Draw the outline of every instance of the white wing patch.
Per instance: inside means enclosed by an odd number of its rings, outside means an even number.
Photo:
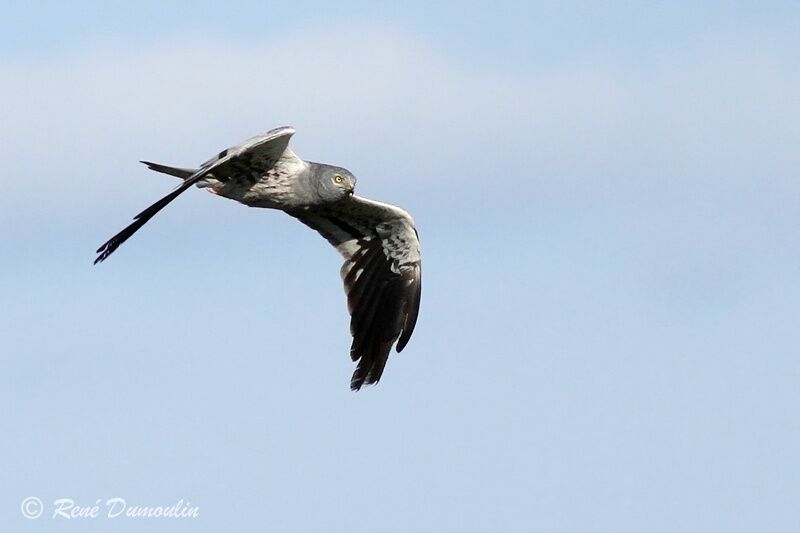
[[[391,269],[398,274],[418,263],[420,259],[419,246],[416,232],[411,224],[405,219],[394,219],[377,225],[376,230],[381,239],[383,251],[387,257],[391,259]]]
[[[351,388],[355,390],[366,384],[376,383],[380,378],[392,347],[397,341],[397,351],[403,350],[413,331],[419,310],[421,283],[421,263],[418,236],[412,219],[404,209],[354,196],[335,203],[293,211],[291,214],[318,232],[330,242],[345,259],[340,271],[347,297],[348,309],[351,316],[350,330],[353,337],[350,357],[359,363],[351,381]]]

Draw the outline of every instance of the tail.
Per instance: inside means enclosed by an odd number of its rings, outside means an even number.
[[[162,173],[185,179],[198,172],[198,169],[177,168],[146,161],[139,161],[146,165],[150,169]]]

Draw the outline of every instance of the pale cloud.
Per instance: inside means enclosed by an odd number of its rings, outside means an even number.
[[[605,194],[618,187],[669,189],[666,185],[709,187],[751,186],[757,182],[791,187],[800,159],[795,148],[800,140],[800,74],[786,50],[730,41],[680,51],[653,64],[634,65],[588,54],[563,65],[536,68],[536,57],[518,73],[448,56],[411,35],[391,29],[361,27],[331,35],[312,29],[252,46],[192,35],[177,36],[156,46],[72,49],[47,58],[6,61],[0,96],[7,104],[2,111],[3,159],[9,163],[4,185],[22,198],[33,199],[46,187],[53,199],[41,199],[55,209],[81,197],[82,208],[100,201],[119,185],[146,171],[135,164],[141,157],[185,165],[205,159],[208,154],[259,131],[285,123],[297,126],[296,150],[307,158],[342,163],[362,175],[381,175],[390,191],[401,196],[408,183],[424,184],[430,196],[444,198],[457,183],[500,183],[514,193],[560,189]],[[26,203],[5,197],[6,213]]]

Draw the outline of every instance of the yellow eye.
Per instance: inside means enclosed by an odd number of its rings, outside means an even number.
[[[334,181],[338,184],[343,182],[343,179],[341,175],[335,175],[334,177]]]

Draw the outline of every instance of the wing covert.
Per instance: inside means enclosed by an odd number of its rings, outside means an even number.
[[[223,150],[218,154],[201,165],[201,169],[213,169],[213,178],[218,181],[224,183],[232,180],[242,184],[251,184],[256,182],[269,171],[277,167],[282,167],[287,173],[294,173],[306,165],[288,146],[291,137],[295,132],[294,128],[288,126],[274,129],[260,135],[255,136],[233,147]]]

